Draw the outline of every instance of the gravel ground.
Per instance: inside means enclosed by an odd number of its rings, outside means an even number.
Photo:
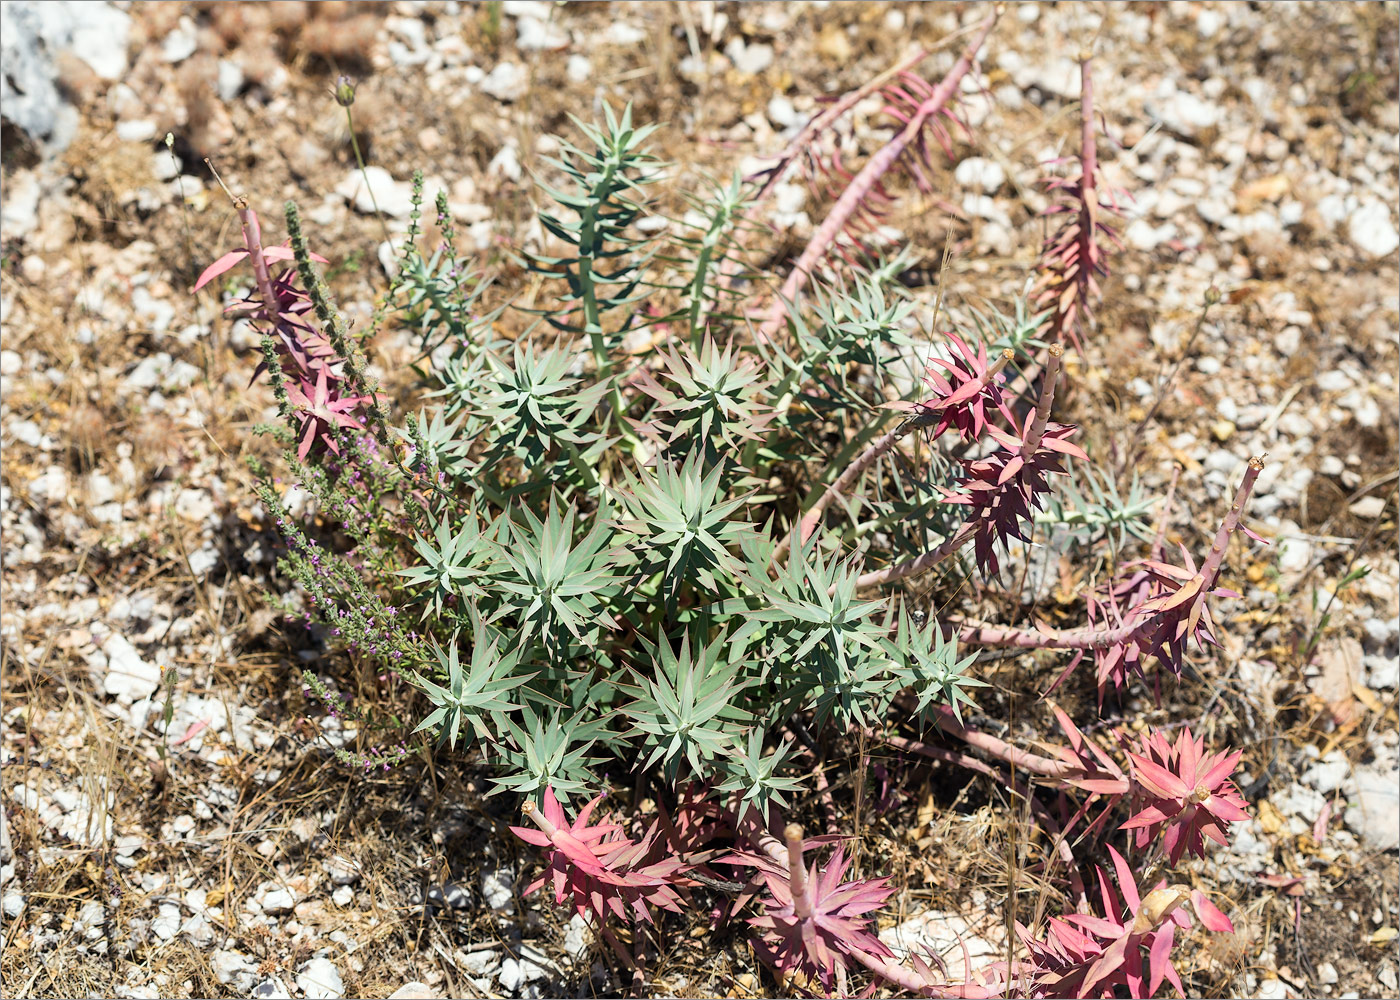
[[[603,99],[636,101],[638,119],[666,121],[661,150],[689,176],[747,170],[778,151],[825,97],[859,85],[917,41],[931,44],[958,27],[960,4],[397,4],[13,3],[3,6],[5,59],[0,544],[3,557],[3,975],[12,996],[581,996],[618,989],[585,927],[516,892],[534,862],[504,830],[508,804],[482,796],[482,772],[453,765],[358,778],[335,763],[329,750],[363,741],[306,702],[293,667],[309,663],[349,688],[377,681],[282,625],[263,598],[286,587],[273,571],[274,537],[250,494],[243,458],[269,452],[250,428],[270,412],[266,387],[246,388],[257,347],[246,325],[224,323],[216,296],[188,294],[195,274],[237,239],[236,219],[201,163],[204,156],[271,221],[284,198],[299,200],[349,316],[364,323],[384,282],[384,236],[354,164],[345,117],[327,93],[338,71],[360,79],[355,124],[390,231],[405,230],[411,170],[421,167],[507,290],[525,286],[498,248],[538,241],[529,176],[574,112],[588,118]],[[1234,939],[1195,959],[1197,979],[1231,996],[1397,996],[1397,710],[1397,328],[1400,324],[1395,4],[1043,4],[1010,4],[966,100],[973,138],[959,141],[941,183],[957,214],[905,199],[887,220],[891,242],[912,247],[935,272],[949,238],[956,247],[943,294],[954,311],[1022,288],[1043,234],[1040,164],[1071,149],[1079,84],[1070,54],[1095,46],[1107,172],[1130,196],[1096,337],[1072,364],[1068,408],[1094,446],[1137,440],[1143,486],[1158,494],[1181,468],[1171,537],[1198,542],[1219,518],[1248,455],[1268,453],[1251,513],[1270,546],[1231,555],[1220,655],[1209,667],[1208,699],[1184,707],[1254,734],[1244,782],[1256,815],[1217,864],[1234,874]],[[700,941],[679,928],[654,986],[681,995],[752,995],[764,987],[742,940]],[[919,845],[895,816],[872,845],[910,866],[902,917],[987,908],[987,895],[918,871]],[[779,264],[804,242],[822,207],[794,183],[772,202],[773,258]],[[943,848],[977,871],[976,815],[942,819]],[[412,346],[392,330],[376,345],[379,370],[393,386]],[[850,142],[867,153],[889,132],[875,108],[858,109]],[[1200,322],[1202,297],[1214,285],[1224,299]],[[934,288],[914,289],[931,312]]]

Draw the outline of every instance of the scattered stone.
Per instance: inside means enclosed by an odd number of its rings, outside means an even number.
[[[571,917],[565,929],[563,945],[565,951],[571,959],[578,961],[586,955],[592,943],[593,935],[592,930],[586,919],[579,914],[575,913]]]
[[[1356,500],[1348,509],[1353,515],[1364,520],[1375,520],[1381,517],[1385,510],[1386,502],[1382,496],[1369,495]]]
[[[25,908],[25,896],[20,892],[16,891],[4,892],[0,903],[0,907],[7,918],[12,920],[18,918]]]
[[[0,232],[6,241],[22,239],[38,226],[38,208],[41,195],[41,186],[33,171],[23,170],[14,170],[7,176],[6,195],[0,205]],[[0,6],[0,11],[7,9]]]
[[[464,910],[471,906],[471,897],[467,888],[457,883],[448,883],[442,886],[433,886],[428,889],[426,904],[431,908]]]
[[[181,922],[181,913],[180,908],[176,903],[160,903],[157,916],[151,921],[151,929],[154,934],[163,941],[170,941],[179,933]]]
[[[271,915],[281,914],[290,912],[294,909],[296,901],[295,895],[289,887],[268,881],[261,884],[255,892],[251,901],[255,903],[263,913]]]
[[[104,692],[115,697],[120,704],[128,705],[151,695],[157,690],[161,677],[161,671],[158,665],[145,661],[127,639],[118,633],[111,633],[100,646],[106,658],[106,672],[103,681]]]
[[[1370,257],[1383,258],[1390,256],[1400,247],[1400,233],[1392,219],[1390,207],[1381,201],[1369,201],[1356,208],[1349,216],[1347,222],[1348,236],[1354,246]]]
[[[635,45],[645,40],[647,34],[642,30],[626,22],[614,21],[607,31],[607,38],[611,43],[622,46]]]
[[[487,165],[487,176],[501,177],[512,182],[519,182],[523,175],[519,159],[518,150],[514,142],[506,142]]]
[[[1366,683],[1371,690],[1380,691],[1400,687],[1400,657],[1394,656],[1368,655],[1362,659],[1367,670]]]
[[[193,19],[188,16],[182,16],[175,28],[171,30],[162,43],[161,54],[163,59],[172,64],[182,62],[198,50],[198,29]]]
[[[339,886],[350,886],[356,884],[360,878],[359,867],[339,854],[322,861],[322,867],[334,885]]]
[[[910,955],[931,952],[941,957],[947,966],[947,974],[951,980],[963,979],[972,971],[966,967],[969,962],[974,970],[990,957],[999,954],[998,946],[976,934],[966,919],[957,914],[931,910],[880,932],[879,939],[904,960]]]
[[[801,120],[791,100],[783,94],[778,94],[769,99],[766,111],[767,116],[774,125],[781,129],[786,129],[794,126]]]
[[[77,110],[67,103],[59,91],[55,58],[65,50],[79,57],[102,80],[116,80],[126,72],[128,62],[126,50],[130,27],[130,16],[110,3],[55,2],[51,3],[9,3],[0,8],[0,58],[5,68],[0,88],[5,118],[53,154],[64,151],[75,134],[79,118]],[[13,195],[7,191],[6,202]]]
[[[340,1000],[344,995],[344,985],[338,969],[332,962],[323,957],[315,957],[303,965],[295,980],[307,1000]]]
[[[550,978],[556,972],[549,961],[540,952],[528,946],[521,948],[520,959],[506,957],[502,962],[497,978],[502,990],[509,992],[518,992],[525,984]]]
[[[483,867],[480,877],[480,887],[484,901],[494,911],[507,914],[514,913],[515,881],[513,871],[507,866]]]
[[[551,11],[547,9],[537,16],[518,16],[516,27],[516,47],[523,51],[557,50],[569,44],[569,35],[558,25],[550,22]]]
[[[232,102],[241,92],[246,81],[245,73],[239,64],[229,59],[220,59],[218,65],[216,83],[216,89],[220,97],[225,103]]]
[[[1340,787],[1350,774],[1350,765],[1344,754],[1339,751],[1333,750],[1302,774],[1302,782],[1323,795],[1328,795]]]
[[[478,85],[481,91],[503,102],[513,102],[523,97],[528,88],[528,70],[514,62],[506,61],[497,64]]]
[[[1350,798],[1344,817],[1345,825],[1358,835],[1365,846],[1378,851],[1394,850],[1400,846],[1400,781],[1394,768],[1383,768],[1372,764],[1355,768],[1356,795]]]
[[[1168,129],[1188,138],[1196,137],[1203,130],[1218,126],[1222,113],[1220,102],[1207,100],[1187,91],[1179,90],[1171,79],[1164,78],[1156,91],[1145,103],[1144,109],[1148,114],[1161,120]],[[1079,93],[1076,73],[1075,96]]]
[[[772,46],[764,43],[745,43],[743,39],[736,36],[726,46],[725,53],[739,72],[749,75],[756,75],[765,71],[773,62],[775,53]]]
[[[411,982],[403,985],[388,997],[388,1000],[439,1000],[440,994],[426,984],[419,982]]]
[[[592,63],[587,57],[581,54],[575,53],[570,56],[566,66],[566,74],[572,82],[584,82],[592,76]]]
[[[1335,966],[1330,962],[1325,961],[1318,964],[1315,971],[1316,972],[1317,982],[1321,985],[1335,985],[1339,980],[1339,975]]]
[[[981,157],[968,157],[960,162],[955,170],[955,180],[962,187],[976,189],[986,194],[992,194],[999,190],[1006,181],[1005,169],[996,161]]]
[[[387,170],[377,165],[370,165],[362,172],[357,168],[349,172],[335,190],[359,212],[368,215],[375,215],[376,207],[390,218],[407,219],[412,213],[412,184],[395,180]]]
[[[501,956],[500,952],[488,949],[468,952],[459,949],[454,956],[454,960],[458,966],[473,977],[480,977],[492,975],[501,965]]]
[[[115,133],[118,139],[127,142],[141,143],[151,141],[155,137],[157,130],[156,123],[150,119],[135,119],[118,122],[115,128]]]
[[[255,1000],[291,1000],[291,993],[289,988],[282,979],[276,976],[272,976],[257,984],[251,991],[251,997]]]
[[[211,958],[211,965],[219,982],[226,985],[234,983],[235,978],[256,968],[256,963],[246,956],[238,952],[220,949],[215,951]]]

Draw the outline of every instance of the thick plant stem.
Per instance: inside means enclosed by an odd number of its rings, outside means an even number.
[[[1044,378],[1033,422],[1021,446],[1020,453],[1022,459],[1029,461],[1039,448],[1052,407],[1063,353],[1063,346],[1057,343],[1051,345],[1048,351],[1049,357],[1045,367]]]
[[[269,322],[276,323],[279,313],[278,300],[273,290],[270,275],[261,244],[260,226],[255,212],[250,208],[246,199],[239,197],[235,199],[235,207],[240,219],[243,239],[254,273],[256,282]]]
[[[932,49],[920,48],[855,90],[844,95],[820,114],[809,120],[783,151],[761,188],[750,202],[739,221],[739,229],[745,229],[756,225],[762,208],[801,157],[818,137],[861,101],[883,88],[889,81],[910,70],[930,54]],[[740,268],[737,261],[726,260],[721,267],[720,286],[728,290]]]
[[[802,518],[799,531],[801,544],[809,540],[825,509],[834,501],[842,496],[850,487],[879,457],[887,452],[901,439],[921,424],[912,417],[876,439],[824,492],[817,502]],[[786,556],[791,546],[791,536],[783,536],[773,554],[772,563],[776,566]]]
[[[811,143],[845,114],[867,97],[881,90],[889,81],[910,70],[930,54],[930,49],[920,48],[851,92],[844,95],[818,115],[808,121],[785,149],[744,215],[744,222],[756,221],[758,211],[772,194]]]
[[[808,882],[804,863],[802,842],[803,838],[802,828],[796,824],[789,824],[784,830],[790,888],[794,904],[794,915],[803,920],[810,919],[813,914]]]
[[[1017,768],[1050,779],[1063,780],[1081,777],[1081,768],[1066,762],[1045,757],[1020,749],[990,734],[959,722],[951,709],[944,706],[934,706],[936,716],[933,720],[939,728],[975,748],[1007,762]],[[1128,791],[1125,781],[1123,792]]]
[[[1081,232],[1080,237],[1092,246],[1094,238],[1094,228],[1096,224],[1097,195],[1095,184],[1097,161],[1091,62],[1091,53],[1084,51],[1080,56],[1081,79],[1081,197],[1084,208],[1084,222],[1088,224],[1087,232]],[[1092,263],[1093,259],[1089,257],[1082,257],[1086,263]]]
[[[878,977],[904,990],[920,996],[938,998],[962,998],[966,1000],[984,1000],[1012,995],[1006,987],[984,986],[969,983],[953,984],[939,984],[930,982],[915,970],[899,964],[893,960],[857,948],[848,953]]]
[[[856,583],[857,587],[877,586],[893,582],[928,571],[939,563],[953,555],[975,535],[977,525],[969,521],[963,525],[951,536],[935,548],[917,557],[884,569],[863,574],[858,577]]]
[[[795,299],[808,283],[812,272],[835,240],[855,216],[879,180],[894,164],[916,138],[930,119],[942,111],[949,99],[956,93],[959,83],[971,68],[978,52],[999,16],[1001,4],[988,16],[958,61],[927,99],[916,110],[907,124],[894,139],[871,158],[843,192],[837,202],[803,251],[777,296],[756,336],[759,341],[770,341],[781,327]]]
[[[941,407],[936,404],[927,405],[919,404],[911,415],[898,426],[871,443],[823,493],[801,520],[800,539],[805,544],[810,538],[826,509],[845,494],[876,460],[889,451],[896,443],[913,430],[933,424]],[[985,391],[1015,353],[1008,349],[976,379],[977,392]],[[790,537],[783,537],[775,550],[772,563],[777,564],[786,555],[791,543]]]
[[[1197,574],[1202,582],[1196,602],[1203,602],[1207,593],[1213,588],[1231,536],[1239,526],[1255,482],[1264,465],[1263,457],[1256,456],[1250,458],[1244,478],[1235,497],[1230,510],[1218,530],[1209,556]]]

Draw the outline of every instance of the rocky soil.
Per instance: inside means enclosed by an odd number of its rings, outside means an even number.
[[[686,181],[761,167],[821,104],[980,14],[952,5],[504,3],[5,3],[4,44],[0,549],[3,565],[3,976],[11,996],[584,996],[621,989],[586,927],[517,892],[535,862],[505,830],[509,805],[483,796],[484,774],[452,762],[359,776],[336,764],[329,749],[363,740],[303,698],[296,668],[309,663],[348,687],[376,680],[284,625],[263,598],[286,587],[274,571],[275,537],[248,489],[245,457],[273,453],[251,430],[271,409],[265,387],[247,388],[257,349],[247,325],[223,321],[218,294],[191,295],[194,275],[237,241],[237,220],[202,158],[280,234],[279,205],[297,199],[349,316],[365,323],[410,213],[408,181],[415,167],[446,192],[468,242],[508,292],[528,284],[501,248],[541,241],[530,176],[577,116],[632,99],[638,119],[667,122],[659,146]],[[1157,494],[1180,467],[1171,536],[1196,546],[1221,515],[1248,456],[1268,453],[1251,513],[1268,546],[1232,552],[1219,656],[1202,662],[1204,698],[1123,705],[1124,718],[1149,726],[1181,717],[1252,734],[1244,783],[1256,815],[1217,864],[1233,873],[1234,939],[1186,961],[1202,991],[1260,997],[1397,995],[1398,730],[1397,465],[1400,143],[1394,3],[1010,4],[965,95],[969,127],[938,183],[954,203],[905,197],[885,222],[890,243],[913,248],[934,275],[951,239],[945,308],[1002,302],[1025,285],[1043,233],[1042,163],[1073,149],[1078,87],[1073,55],[1090,44],[1098,56],[1106,170],[1130,195],[1095,340],[1072,362],[1070,407],[1092,443],[1139,439],[1143,487]],[[977,812],[939,814],[915,794],[866,834],[908,877],[890,941],[978,939],[997,898]],[[676,995],[761,995],[768,986],[742,939],[677,926],[653,982]],[[774,267],[799,248],[825,207],[798,182],[770,203]],[[330,87],[342,71],[358,79],[355,129],[370,166],[370,200]],[[391,329],[376,347],[380,375],[406,386],[409,338]],[[877,106],[857,109],[850,140],[854,161],[890,134]],[[910,275],[929,318],[936,288]],[[953,59],[947,44],[927,61],[931,73]],[[1224,299],[1199,321],[1210,286]]]

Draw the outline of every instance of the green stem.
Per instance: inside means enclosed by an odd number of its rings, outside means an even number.
[[[615,176],[620,164],[614,157],[605,162],[602,176],[594,190],[597,196],[591,199],[580,220],[578,276],[584,319],[584,328],[589,338],[599,381],[611,379],[613,369],[601,323],[601,316],[592,269],[595,251],[597,208],[611,196]],[[642,443],[625,420],[626,408],[618,384],[609,386],[608,399],[620,432],[638,462],[642,459]]]
[[[392,244],[392,240],[385,221],[383,213],[379,207],[367,174],[366,166],[361,154],[356,135],[351,107],[347,105],[345,108],[351,143],[354,154],[382,230],[385,242]]]

